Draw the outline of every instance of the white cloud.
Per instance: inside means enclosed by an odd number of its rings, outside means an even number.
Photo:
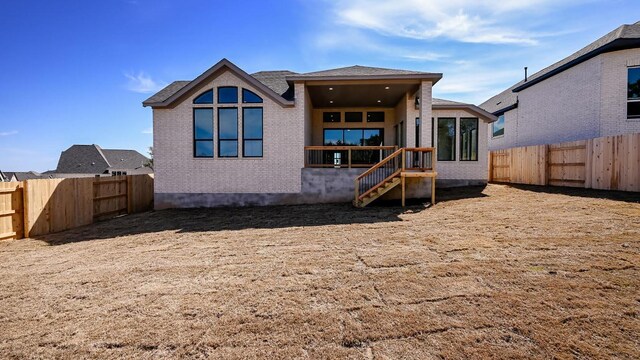
[[[7,136],[14,135],[18,133],[18,131],[13,130],[15,131],[10,131],[0,132],[0,136]]]
[[[151,128],[147,128],[143,130],[142,129],[142,134],[153,134],[153,129]]]
[[[401,55],[404,59],[419,61],[440,61],[445,59],[449,56],[443,54],[432,52],[410,52],[408,51]]]
[[[514,69],[502,70],[496,69],[490,70],[474,64],[468,68],[464,69],[455,66],[444,72],[444,77],[433,87],[434,97],[437,97],[476,104],[480,104],[492,96],[502,91],[513,83],[513,79],[518,77],[520,73],[519,69]]]
[[[133,73],[125,73],[124,75],[128,80],[127,89],[134,92],[141,93],[153,93],[158,91],[162,89],[167,84],[159,83],[154,80],[148,75],[141,71],[137,74]]]
[[[470,43],[510,44],[531,45],[537,44],[537,38],[544,35],[529,31],[522,25],[522,19],[533,13],[539,13],[557,7],[574,3],[578,0],[559,1],[555,0],[446,0],[403,0],[385,1],[363,0],[339,0],[333,8],[338,24],[375,31],[384,35],[421,40],[441,38]]]

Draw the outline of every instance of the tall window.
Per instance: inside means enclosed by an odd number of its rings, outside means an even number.
[[[628,69],[628,87],[627,91],[628,95],[627,108],[627,118],[632,119],[636,119],[640,118],[640,67],[633,67]]]
[[[420,147],[420,137],[421,133],[420,128],[421,123],[420,118],[416,118],[415,123],[415,145],[416,147]]]
[[[238,109],[234,107],[235,108],[218,108],[218,151],[219,157],[238,157]]]
[[[201,158],[213,158],[215,153],[220,158],[236,158],[240,156],[239,144],[242,148],[242,157],[251,158],[263,158],[263,110],[262,106],[263,100],[259,95],[247,89],[233,86],[219,86],[216,91],[217,101],[215,107],[211,104],[207,107],[201,105],[214,103],[214,89],[207,90],[194,97],[193,104],[193,149],[194,157]],[[217,151],[214,152],[214,143],[217,139]],[[240,116],[242,116],[242,128],[240,129]],[[217,117],[214,122],[214,109]],[[224,105],[225,104],[239,104],[240,105]],[[239,96],[243,97],[239,103]],[[240,144],[240,136],[242,140],[242,144]]]
[[[193,128],[194,130],[194,157],[213,157],[213,108],[196,108],[193,110],[194,124]]]
[[[243,157],[263,157],[263,108],[243,108]]]
[[[504,114],[503,114],[498,117],[497,121],[493,122],[492,125],[492,137],[499,137],[504,135],[504,126],[505,118]]]
[[[438,132],[437,136],[438,142],[437,147],[438,161],[455,161],[455,148],[456,126],[456,118],[438,118]]]
[[[460,161],[478,161],[478,118],[460,118]]]
[[[224,87],[219,87],[218,90],[218,103],[221,104],[233,104],[238,103],[238,88],[236,87],[231,86],[228,86]]]

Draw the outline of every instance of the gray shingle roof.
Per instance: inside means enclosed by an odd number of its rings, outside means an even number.
[[[94,144],[92,145],[74,145],[62,152],[55,172],[66,174],[102,174],[111,169],[125,170],[129,169],[133,170],[142,167],[148,159],[146,157],[134,150],[107,149],[103,149]]]
[[[640,43],[632,40],[640,40],[640,21],[629,25],[626,24],[619,27],[574,53],[563,59],[543,69],[528,77],[527,81],[522,80],[509,88],[484,102],[480,107],[492,113],[513,105],[517,102],[517,95],[514,91],[518,92],[543,80],[591,58],[605,52],[619,50],[624,48],[639,47]]]
[[[494,113],[511,106],[515,105],[517,101],[517,93],[514,93],[513,90],[519,83],[512,86],[506,90],[490,98],[480,105],[481,108],[489,112]]]
[[[220,66],[227,66],[240,72],[245,76],[255,79],[257,84],[263,85],[274,92],[278,95],[277,100],[282,99],[285,105],[293,105],[286,102],[293,100],[293,91],[290,81],[292,79],[305,78],[330,77],[387,77],[392,78],[395,76],[417,78],[423,77],[432,79],[435,84],[442,76],[442,74],[416,71],[362,66],[358,65],[301,74],[287,70],[267,71],[262,71],[249,75],[245,73],[227,60],[223,59],[221,61],[199,77],[200,78],[215,70]],[[180,92],[186,92],[190,86],[195,86],[197,79],[193,81],[175,81],[143,102],[143,106],[167,106],[163,102],[168,101],[172,96],[176,95]]]
[[[483,109],[473,104],[458,102],[455,101],[437,98],[432,98],[432,107],[434,110],[443,109],[463,109],[484,119],[488,122],[492,122],[498,119],[497,117]]]
[[[170,84],[155,94],[148,98],[145,102],[155,103],[164,101],[177,92],[185,86],[191,82],[189,81],[175,81]]]
[[[134,169],[142,167],[150,160],[138,152],[134,150],[108,149],[103,149],[102,152],[106,158],[109,164],[109,169]]]
[[[17,181],[21,181],[33,179],[39,179],[48,178],[39,173],[34,171],[22,172],[6,172],[5,170],[4,174],[7,178],[7,181],[11,179],[11,178],[15,176],[16,180]]]
[[[337,76],[335,77],[346,76],[374,76],[413,75],[425,75],[433,73],[407,70],[372,67],[356,65],[352,66],[305,73],[297,75],[295,77],[313,77],[322,76],[330,77]]]
[[[469,104],[455,101],[437,98],[432,98],[432,105],[437,105],[435,106],[442,105],[469,105]]]
[[[290,75],[297,75],[297,73],[287,70],[278,70],[274,71],[263,71],[257,72],[250,75],[271,89],[278,94],[281,95],[285,94],[289,89],[289,85],[286,80],[286,77]]]

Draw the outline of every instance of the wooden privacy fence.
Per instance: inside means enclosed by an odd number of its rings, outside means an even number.
[[[18,239],[52,233],[90,224],[96,221],[120,215],[150,210],[153,206],[153,175],[131,175],[112,177],[79,178],[28,180],[21,182],[0,183],[0,239]]]
[[[640,133],[605,137],[557,144],[522,147],[494,151],[490,152],[489,161],[489,181],[525,184],[579,187],[609,190],[640,191]]]

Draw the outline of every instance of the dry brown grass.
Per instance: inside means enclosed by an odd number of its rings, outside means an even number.
[[[358,210],[348,205],[331,205],[235,209],[164,211],[124,217],[35,240],[0,241],[0,358],[78,357],[355,358],[575,358],[640,358],[640,196],[629,194],[491,185],[481,193],[470,190],[453,190],[440,194],[444,201],[429,209],[415,204],[404,211],[398,207],[376,207]]]

